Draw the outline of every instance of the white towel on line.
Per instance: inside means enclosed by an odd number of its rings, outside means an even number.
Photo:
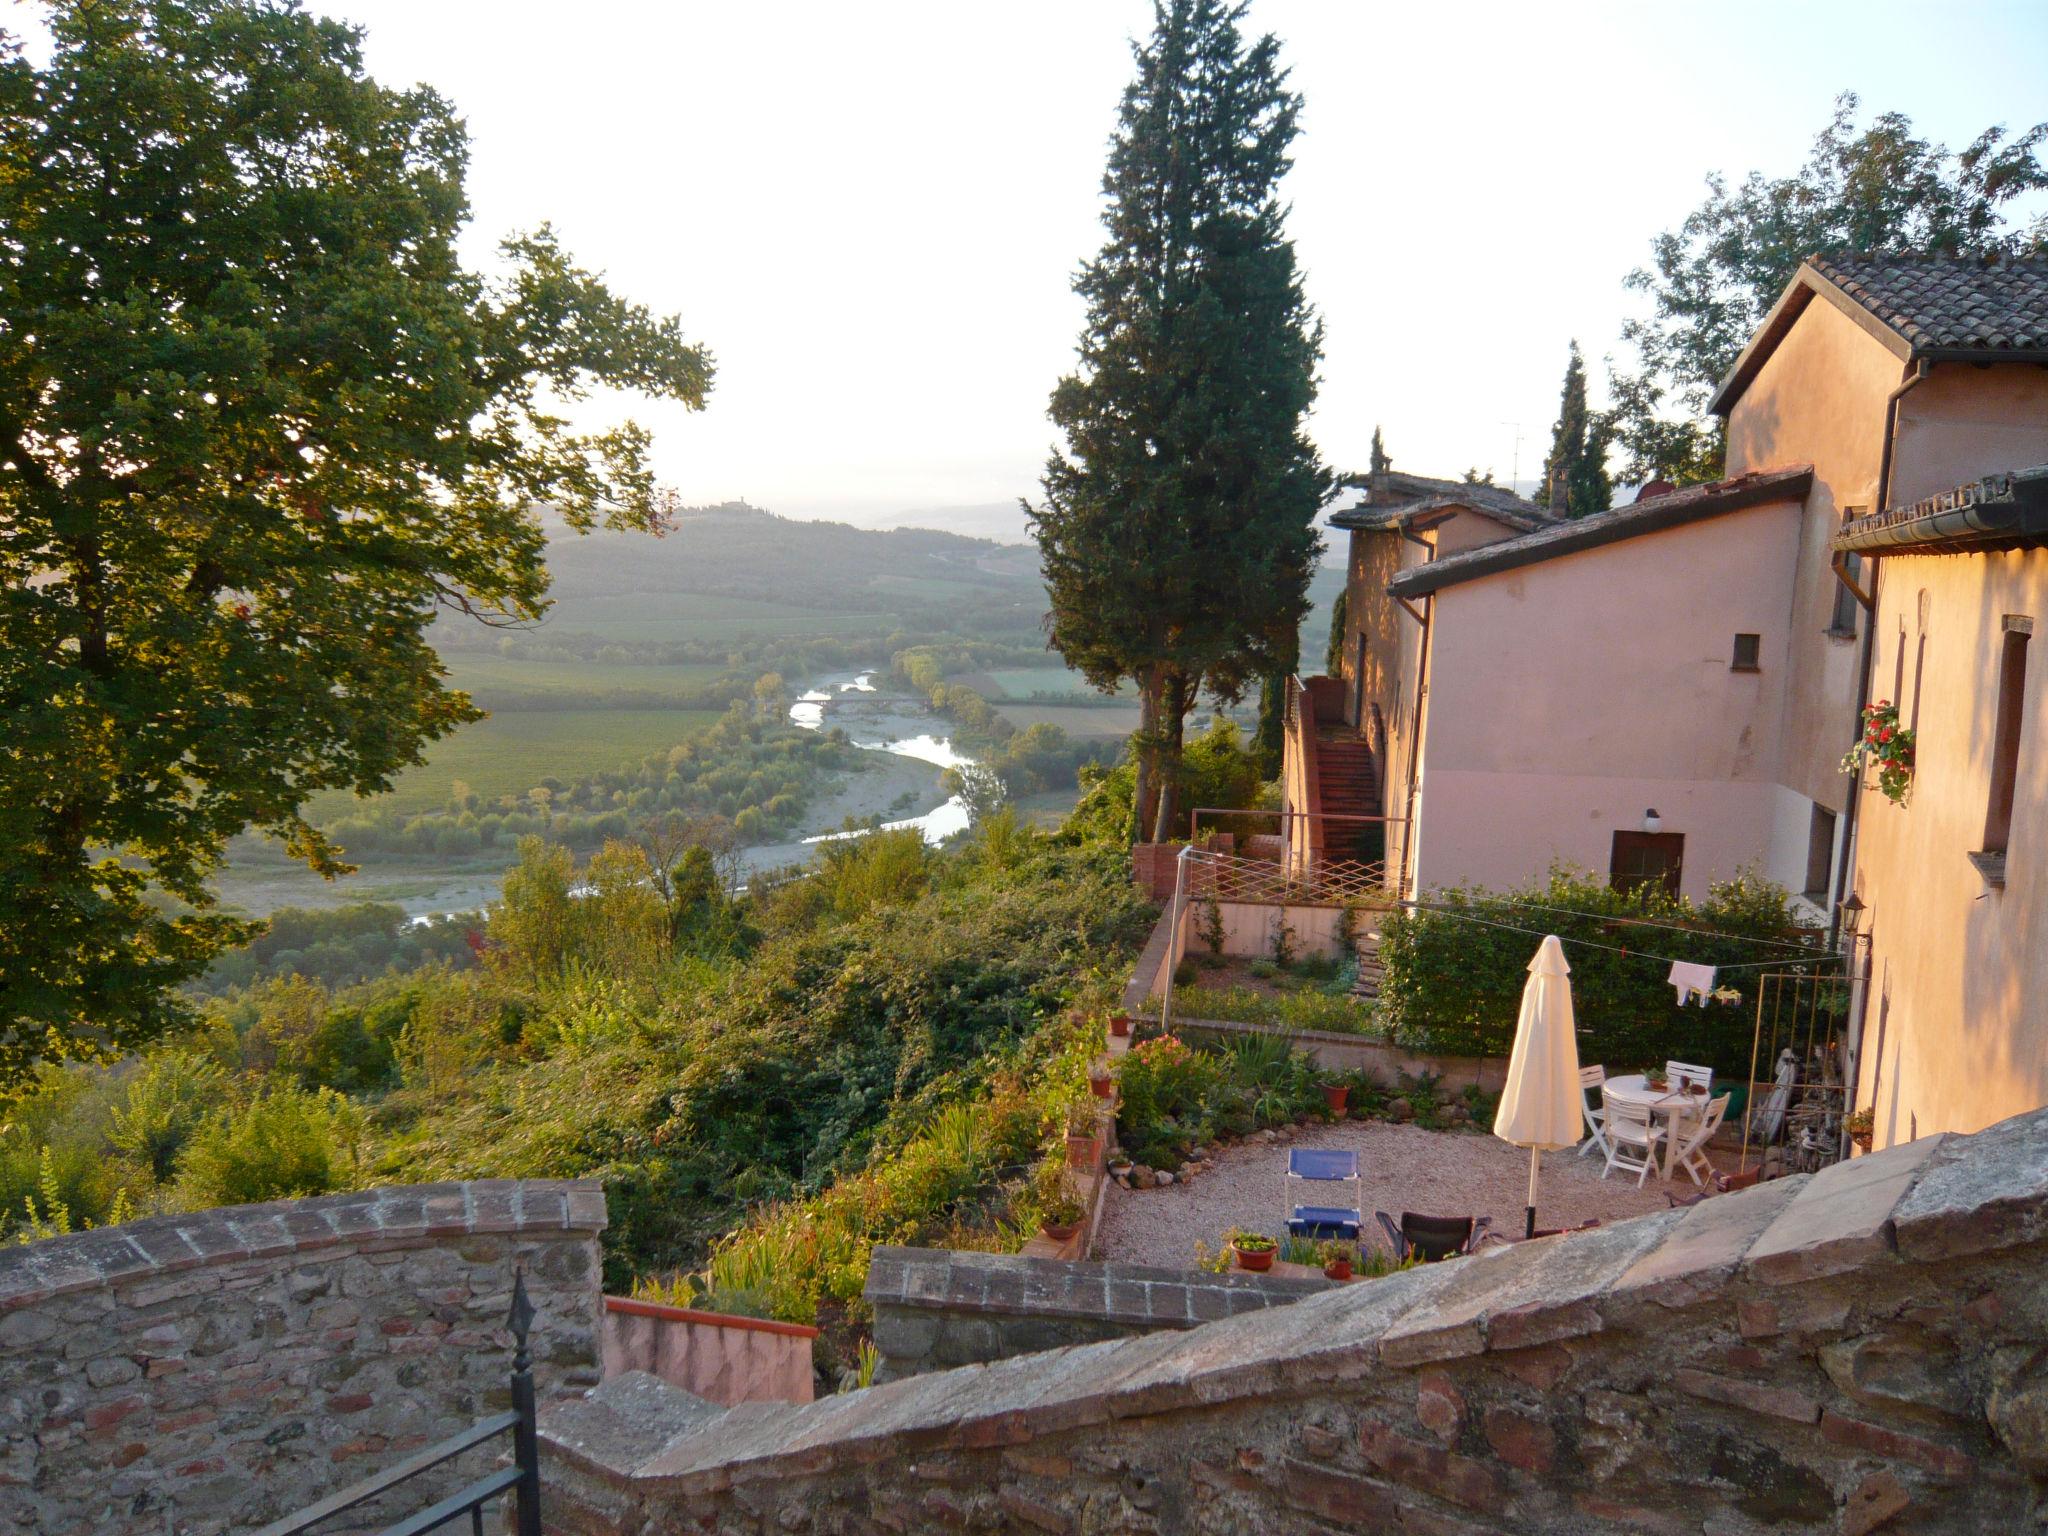
[[[1715,988],[1716,967],[1686,962],[1673,962],[1667,981],[1676,989],[1678,1006],[1685,1006],[1696,993],[1700,1005],[1704,1007]]]

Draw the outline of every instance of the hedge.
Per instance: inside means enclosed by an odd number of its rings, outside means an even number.
[[[1745,1079],[1750,1069],[1759,977],[1772,970],[1815,972],[1839,965],[1818,931],[1797,922],[1784,888],[1747,874],[1713,887],[1704,903],[1670,897],[1658,886],[1622,893],[1579,871],[1554,869],[1546,881],[1508,892],[1455,888],[1430,894],[1422,905],[1389,914],[1381,926],[1381,1010],[1393,1040],[1409,1049],[1459,1055],[1508,1056],[1530,961],[1546,932],[1561,938],[1569,962],[1581,1061],[1618,1074],[1675,1059],[1712,1066],[1717,1074]],[[1670,959],[1730,968],[1716,979],[1740,993],[1739,1001],[1680,1007],[1667,977]],[[1644,920],[1674,927],[1639,927]]]

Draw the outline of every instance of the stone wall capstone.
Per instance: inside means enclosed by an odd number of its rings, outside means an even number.
[[[1316,1277],[1154,1268],[1120,1263],[1066,1262],[1017,1255],[885,1246],[872,1253],[864,1295],[873,1312],[872,1338],[881,1357],[877,1382],[1086,1342],[1199,1326],[1206,1322],[1300,1300],[1330,1288],[1332,1282]]]
[[[192,1536],[262,1526],[509,1405],[510,1339],[504,1326],[517,1267],[538,1314],[530,1336],[541,1398],[578,1393],[598,1382],[604,1194],[596,1181],[485,1181],[404,1187],[164,1216],[0,1250],[0,1528],[56,1536],[129,1531]],[[477,1451],[410,1489],[407,1508],[478,1474],[491,1451]]]
[[[961,1530],[1085,1533],[1425,1532],[1438,1536],[1763,1536],[1767,1533],[2003,1533],[2041,1529],[2048,1500],[2048,1110],[1966,1137],[1935,1137],[1679,1209],[1415,1269],[1189,1330],[1083,1345],[915,1377],[791,1409],[719,1410],[633,1374],[543,1414],[542,1449],[551,1524],[579,1536]]]

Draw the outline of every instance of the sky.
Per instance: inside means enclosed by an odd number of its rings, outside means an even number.
[[[458,106],[473,138],[471,259],[487,265],[502,234],[550,220],[577,258],[711,347],[719,372],[708,410],[605,400],[592,419],[628,410],[655,432],[657,474],[692,504],[739,498],[787,515],[888,523],[903,512],[1031,497],[1055,432],[1044,413],[1050,387],[1071,366],[1083,312],[1069,285],[1077,264],[1100,244],[1101,168],[1135,37],[1150,29],[1151,6],[1138,0],[785,0],[547,0],[308,0],[366,26],[368,66],[386,84],[430,83]],[[1276,34],[1306,107],[1287,197],[1309,293],[1328,326],[1323,382],[1310,433],[1334,468],[1363,468],[1376,423],[1397,466],[1452,477],[1472,467],[1532,482],[1546,448],[1569,341],[1579,338],[1598,384],[1625,319],[1643,303],[1622,280],[1701,198],[1707,172],[1792,172],[1845,89],[1955,148],[1994,122],[2020,129],[2048,115],[2048,5],[1796,0],[1522,5],[1253,0],[1247,27]]]

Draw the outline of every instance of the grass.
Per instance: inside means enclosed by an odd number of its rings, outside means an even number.
[[[626,767],[677,744],[719,719],[718,712],[703,710],[632,709],[628,710],[510,710],[462,728],[430,748],[427,762],[401,775],[388,795],[364,802],[341,792],[318,795],[309,806],[308,815],[317,824],[372,807],[390,807],[406,815],[441,809],[448,801],[454,781],[460,780],[488,800],[504,794],[522,794],[547,776],[565,780]]]
[[[992,669],[976,675],[986,679],[996,692],[990,697],[1025,700],[1039,694],[1095,699],[1103,697],[1088,685],[1080,674],[1062,667]]]
[[[725,595],[628,592],[602,597],[563,597],[549,615],[548,626],[564,631],[597,634],[604,638],[623,641],[699,640],[712,638],[737,640],[795,635],[885,636],[900,623],[897,614],[836,613]]]
[[[1246,987],[1212,988],[1179,985],[1174,991],[1175,1018],[1233,1021],[1345,1033],[1380,1035],[1384,1030],[1374,1010],[1349,996],[1335,996],[1313,988],[1281,994]]]
[[[1074,738],[1125,737],[1136,729],[1139,722],[1139,708],[1135,701],[1113,700],[1094,706],[1082,704],[1040,704],[996,703],[997,712],[1021,730],[1042,722],[1056,724]]]
[[[639,695],[666,695],[679,700],[692,697],[699,687],[724,675],[728,669],[714,665],[639,665],[601,662],[527,660],[499,656],[456,653],[448,658],[451,685],[471,692],[484,707],[490,707],[493,694],[569,698],[626,690]]]

